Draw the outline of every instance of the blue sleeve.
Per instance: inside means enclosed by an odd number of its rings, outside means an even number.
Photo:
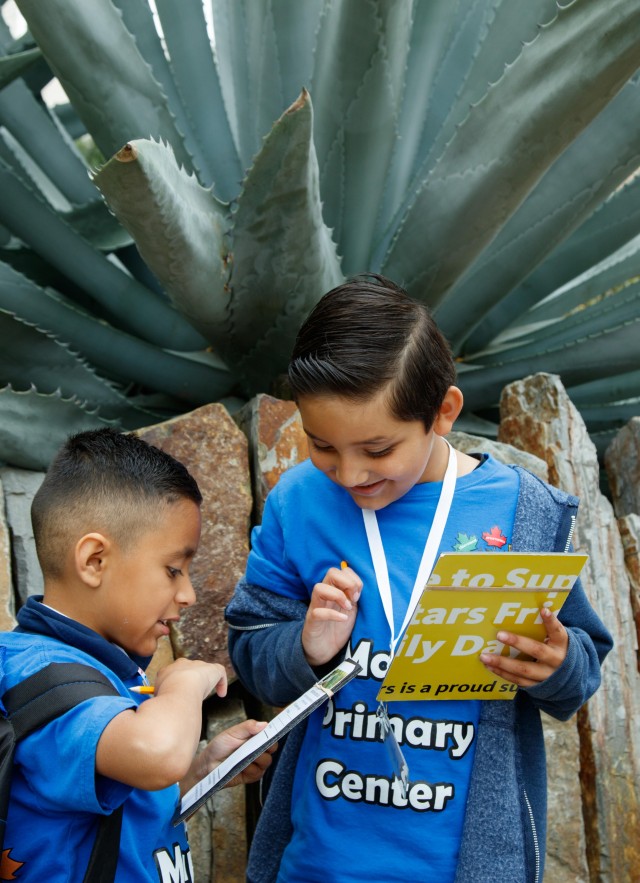
[[[254,528],[251,537],[251,549],[248,559],[246,573],[247,582],[255,585],[267,587],[270,591],[296,599],[308,600],[308,593],[295,567],[288,557],[286,550],[288,544],[286,511],[287,503],[282,484],[278,484],[269,494],[266,501],[261,525]]]
[[[558,617],[568,630],[569,642],[566,658],[560,667],[547,679],[534,687],[525,688],[527,693],[536,706],[559,720],[568,720],[595,692],[601,683],[601,665],[614,643],[611,636],[589,603],[579,579],[572,589]]]
[[[116,715],[136,705],[128,698],[115,696],[94,698],[81,703],[62,716],[36,731],[17,745],[15,760],[21,767],[36,806],[45,812],[80,811],[95,813],[108,813],[125,801],[133,789],[129,786],[97,775],[95,769],[97,745],[104,729]]]
[[[250,692],[268,704],[277,706],[289,704],[318,680],[318,674],[309,666],[304,654],[301,637],[308,604],[269,591],[263,587],[251,584],[243,579],[238,584],[225,613],[229,628],[229,647],[232,664],[240,679]]]

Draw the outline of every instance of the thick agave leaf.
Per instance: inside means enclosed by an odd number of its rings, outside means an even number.
[[[167,352],[118,330],[75,307],[51,291],[45,291],[7,265],[0,262],[0,308],[7,311],[63,340],[91,361],[96,368],[110,377],[167,393],[179,401],[195,406],[208,403],[229,392],[235,382],[233,376],[223,367],[187,358],[183,354]],[[98,395],[77,387],[64,385],[59,375],[52,375],[53,388],[61,387],[65,394],[74,393],[96,405],[102,405],[103,401]],[[28,376],[29,381],[43,391],[51,391],[40,378]],[[28,362],[32,355],[27,343],[21,357]],[[8,369],[1,376],[17,385],[16,380]],[[46,356],[42,363],[45,374],[53,368]],[[20,362],[20,354],[14,357]]]
[[[441,302],[447,291],[512,214],[557,157],[595,117],[636,70],[640,51],[640,6],[623,0],[613,0],[605,5],[597,0],[584,0],[559,9],[556,18],[540,30],[496,84],[472,107],[415,197],[410,195],[402,225],[384,262],[384,271],[393,278],[404,280],[412,293],[436,306]],[[564,60],[568,57],[580,57],[580,75]],[[491,137],[487,137],[487,120],[491,120]]]
[[[156,5],[169,55],[169,63],[174,84],[180,97],[180,103],[193,128],[194,138],[207,162],[206,173],[199,177],[204,185],[215,183],[215,191],[221,198],[229,200],[237,193],[243,172],[223,101],[221,88],[213,56],[213,51],[206,29],[202,0],[183,0],[178,4],[170,0],[156,0]]]
[[[637,235],[640,230],[640,176],[636,176],[611,195],[588,220],[584,223],[566,240],[515,290],[500,305],[501,323],[495,327],[492,337],[519,317],[524,310],[537,304],[550,293],[555,291],[612,255]],[[483,322],[484,326],[494,319],[490,313]]]
[[[403,46],[396,47],[405,59],[406,70],[402,101],[397,120],[397,135],[392,162],[384,179],[381,208],[377,214],[376,245],[373,263],[380,262],[380,253],[384,254],[385,232],[396,227],[391,221],[402,204],[409,189],[415,189],[428,174],[428,160],[437,134],[457,104],[456,97],[472,66],[473,58],[472,46],[478,46],[487,33],[486,22],[491,5],[483,2],[470,3],[466,8],[449,0],[436,0],[430,3],[413,3],[411,26]],[[491,79],[483,77],[481,81],[486,84]],[[422,100],[415,101],[416,94],[422,96]],[[316,83],[314,79],[314,97],[316,93]]]
[[[4,342],[0,355],[0,386],[8,385],[14,392],[28,392],[36,389],[43,395],[55,395],[77,400],[85,410],[104,421],[114,421],[124,429],[133,429],[173,416],[181,410],[179,403],[170,409],[166,396],[156,401],[150,396],[126,396],[119,389],[96,373],[88,362],[55,337],[0,308],[0,334]],[[0,444],[0,460],[12,461]]]
[[[60,393],[42,394],[36,390],[18,391],[6,387],[0,390],[0,457],[6,462],[20,468],[45,471],[56,452],[70,434],[104,426],[107,422],[85,408],[84,404],[75,397],[65,399]]]
[[[42,169],[7,131],[0,129],[0,156],[28,189],[36,189],[49,204],[81,237],[91,243],[94,247],[104,251],[110,251],[130,245],[132,241],[129,235],[109,211],[98,193],[86,177],[86,168],[81,173],[88,186],[94,191],[90,200],[83,205],[72,207],[68,200],[52,182]]]
[[[320,18],[327,6],[326,0],[280,0],[276,3],[265,3],[252,0],[211,0],[216,40],[215,53],[225,107],[244,168],[249,167],[255,154],[260,150],[262,139],[285,108],[294,101],[302,88],[310,86],[315,47]]]
[[[623,402],[618,402],[607,405],[590,405],[584,406],[580,409],[581,415],[589,431],[593,432],[617,426],[621,428],[630,420],[640,414],[640,398],[636,398]]]
[[[17,0],[17,4],[42,52],[80,117],[104,156],[109,156],[130,138],[143,137],[163,138],[170,143],[180,163],[191,169],[191,158],[178,129],[166,96],[137,48],[135,39],[126,28],[119,12],[112,3],[101,0],[47,0],[47,4],[34,0]]]
[[[568,392],[573,402],[580,408],[585,405],[615,403],[637,398],[640,387],[640,370],[611,377],[598,378],[579,385],[569,387]],[[640,415],[640,406],[636,412]]]
[[[567,313],[557,320],[550,320],[532,328],[530,332],[521,336],[517,341],[508,340],[502,347],[495,347],[484,354],[478,354],[474,359],[473,364],[492,364],[498,361],[512,359],[516,356],[520,361],[528,356],[536,356],[541,350],[560,346],[571,345],[573,341],[600,334],[611,328],[634,321],[635,317],[640,316],[640,285],[637,281],[626,285],[616,292],[598,294],[592,299],[581,302],[575,309]]]
[[[547,330],[542,332],[542,336],[546,338],[548,333],[548,324],[578,311],[580,316],[591,315],[598,309],[598,304],[604,307],[611,302],[609,298],[614,294],[624,289],[625,295],[616,296],[615,302],[619,303],[624,296],[633,295],[637,288],[636,282],[640,276],[640,236],[636,238],[605,261],[571,283],[538,304],[523,317],[523,326],[515,325],[505,333],[504,339],[525,334],[528,340],[525,321],[533,325],[543,325]]]
[[[629,82],[593,122],[568,148],[551,168],[462,279],[455,284],[435,314],[455,350],[459,350],[474,328],[494,307],[494,321],[484,325],[470,341],[466,349],[472,352],[487,345],[508,323],[508,318],[501,321],[501,307],[506,295],[539,264],[554,247],[580,225],[640,164],[640,127],[629,122],[640,118],[640,79]],[[514,300],[514,309],[526,310],[526,302],[518,306]]]
[[[532,320],[533,311],[546,302],[549,294],[554,292],[619,250],[640,231],[640,203],[637,197],[640,190],[640,177],[613,193],[605,203],[546,259],[537,269],[484,317],[481,324],[467,340],[465,347],[471,354],[483,349],[494,339],[519,333],[518,329]]]
[[[95,373],[91,365],[69,347],[47,332],[0,308],[0,334],[4,342],[0,357],[0,385],[8,384],[16,392],[22,392],[37,388],[42,395],[58,394],[82,400],[84,409],[98,412],[103,420],[115,420],[125,428],[136,428],[163,418],[161,410],[155,410],[141,399],[137,400],[126,396],[112,384]],[[5,459],[5,453],[0,447],[0,460]]]
[[[518,358],[518,348],[512,351],[509,358],[505,358],[500,362],[459,373],[459,384],[464,394],[466,410],[473,411],[494,407],[498,402],[502,388],[514,380],[539,372],[555,373],[561,376],[564,386],[569,387],[583,383],[593,378],[596,373],[603,377],[612,377],[640,369],[640,348],[637,343],[640,338],[640,314],[619,326],[609,326],[604,330],[553,348],[537,348],[536,352],[522,358]]]
[[[102,199],[99,203],[93,202],[80,206],[72,208],[62,214],[65,222],[85,240],[98,250],[109,253],[124,248],[133,244],[132,237],[108,210],[106,205]]]
[[[0,381],[3,385],[10,384],[14,390],[23,391],[34,387],[48,395],[59,389],[66,396],[77,395],[82,401],[90,401],[94,406],[118,404],[120,398],[113,386],[97,376],[88,363],[52,335],[0,308],[0,334],[3,344],[0,354]]]
[[[359,272],[370,268],[372,238],[379,212],[381,189],[397,140],[398,119],[406,72],[406,58],[411,28],[412,4],[391,2],[343,3],[326,11],[318,37],[313,80],[311,88],[318,121],[315,137],[327,223],[335,230],[335,239],[339,242],[345,273]]]
[[[305,91],[273,127],[246,179],[234,218],[232,251],[233,255],[227,350],[250,392],[263,388],[265,377],[273,377],[286,368],[295,336],[303,319],[322,294],[342,281],[340,264],[330,232],[323,222],[318,181],[318,171],[312,136],[313,116],[309,95]]]
[[[433,82],[430,112],[421,139],[420,147],[416,153],[413,178],[404,180],[403,197],[424,180],[431,168],[455,133],[456,128],[466,119],[470,108],[484,97],[488,84],[498,82],[522,51],[522,46],[533,41],[537,36],[539,29],[557,16],[556,0],[531,0],[526,4],[514,4],[506,0],[474,0],[445,5],[439,12],[439,18],[452,29],[442,47],[442,57],[438,62],[437,79]],[[410,60],[419,71],[422,66],[419,55]],[[432,27],[422,36],[431,42]],[[415,96],[416,92],[412,91],[409,96]]]
[[[2,141],[1,154],[11,168],[29,187],[37,189],[52,207],[62,214],[67,222],[85,239],[104,251],[120,248],[131,243],[130,237],[109,211],[90,181],[85,164],[68,134],[55,115],[47,111],[23,82],[15,82],[11,87],[0,92],[0,134]]]
[[[91,202],[99,202],[99,197],[89,180],[86,167],[70,139],[64,137],[63,133],[41,102],[37,101],[24,82],[19,81],[0,92],[0,125],[5,127],[28,154],[39,170],[51,181],[70,204],[81,205]]]
[[[106,316],[115,324],[161,346],[171,346],[176,349],[199,349],[205,342],[171,306],[115,266],[80,237],[38,196],[21,182],[0,158],[0,189],[4,196],[0,203],[0,222],[47,261],[72,280],[103,308]]]
[[[0,58],[0,89],[2,89],[19,77],[25,72],[37,61],[42,57],[40,50],[36,48]]]
[[[171,149],[162,143],[150,141],[133,141],[126,145],[95,175],[93,180],[122,224],[135,239],[142,257],[158,278],[180,311],[207,340],[220,347],[225,343],[224,323],[228,306],[225,234],[231,223],[227,208],[191,176],[177,166]]]

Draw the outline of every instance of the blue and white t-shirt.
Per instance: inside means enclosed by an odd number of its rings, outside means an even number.
[[[454,880],[474,751],[479,711],[479,700],[400,701],[387,704],[390,720],[409,767],[410,788],[406,797],[394,779],[393,767],[376,718],[377,694],[389,661],[390,632],[378,590],[361,511],[346,493],[307,461],[285,474],[267,499],[262,525],[254,530],[246,580],[292,598],[308,600],[314,585],[344,559],[364,582],[348,654],[363,666],[363,672],[310,717],[296,770],[292,800],[293,836],[284,853],[278,883],[348,883],[383,879],[387,882],[434,879],[446,883]],[[519,484],[517,473],[488,456],[472,473],[459,478],[439,551],[501,551],[509,548]],[[405,496],[376,512],[392,587],[395,623],[403,622],[441,489],[441,483],[424,483],[414,486]]]
[[[11,632],[0,635],[0,694],[52,662],[77,662],[93,666],[109,678],[122,695],[102,696],[86,700],[17,744],[0,879],[32,881],[83,881],[96,834],[98,817],[124,805],[116,883],[194,883],[192,862],[184,824],[174,827],[171,822],[179,796],[178,785],[152,792],[138,789],[95,774],[96,746],[105,727],[118,714],[150,699],[132,694],[127,687],[141,683],[138,664],[120,649],[86,627],[46,607],[32,596],[19,613],[19,622],[41,633]]]

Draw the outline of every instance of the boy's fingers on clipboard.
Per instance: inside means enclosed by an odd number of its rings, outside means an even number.
[[[251,784],[260,780],[272,762],[272,755],[277,751],[278,743],[276,742],[257,757],[235,777],[228,782],[224,787],[232,787],[242,784],[246,785]]]
[[[497,636],[499,641],[513,647],[541,663],[545,663],[553,669],[557,668],[565,659],[568,647],[568,634],[566,629],[558,619],[556,615],[543,608],[540,613],[545,626],[546,636],[542,642],[529,637],[517,635],[507,631],[498,631]]]

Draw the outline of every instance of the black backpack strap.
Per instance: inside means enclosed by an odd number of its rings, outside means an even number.
[[[52,663],[4,693],[2,701],[13,726],[16,741],[23,738],[71,709],[83,701],[97,696],[120,695],[107,677],[91,666],[78,663]],[[99,817],[98,830],[83,883],[113,883],[117,869],[123,810],[121,805],[110,814]],[[13,754],[11,750],[11,757],[5,758],[12,764]]]
[[[100,817],[97,834],[84,878],[82,883],[114,883],[118,862],[123,810],[123,805],[121,805],[109,815],[104,815]]]
[[[77,663],[52,663],[5,692],[2,701],[13,724],[16,740],[21,739],[87,699],[102,695],[118,695],[118,691],[107,677],[93,667]]]

